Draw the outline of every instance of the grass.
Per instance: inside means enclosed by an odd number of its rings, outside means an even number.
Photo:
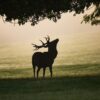
[[[0,69],[0,100],[100,100],[100,64],[86,64],[84,65],[71,65],[67,66],[67,65],[60,67],[62,66],[55,66],[53,69],[54,73],[54,77],[52,78],[53,79],[49,78],[48,68],[47,70],[45,79],[41,78],[42,74],[42,71],[41,71],[39,79],[33,79],[33,75],[32,70],[31,68],[27,68],[7,69]]]

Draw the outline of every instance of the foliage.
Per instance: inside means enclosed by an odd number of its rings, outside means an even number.
[[[13,22],[15,23],[16,22],[20,25],[22,25],[26,23],[27,22],[31,22],[31,25],[35,25],[36,24],[40,21],[46,18],[47,18],[54,21],[55,22],[59,19],[61,18],[61,14],[64,13],[69,12],[73,12],[74,10],[75,14],[74,15],[82,13],[88,9],[91,5],[95,6],[95,9],[93,13],[89,15],[84,16],[84,19],[82,19],[86,22],[90,22],[92,25],[96,24],[96,25],[100,23],[100,18],[99,20],[100,14],[100,0],[0,0],[0,14],[2,17],[4,21]]]

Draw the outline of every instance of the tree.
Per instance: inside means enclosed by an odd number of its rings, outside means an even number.
[[[61,14],[63,13],[70,12],[75,12],[75,14],[74,15],[83,13],[92,6],[96,7],[95,8],[93,12],[90,13],[92,14],[86,15],[83,17],[83,21],[81,21],[86,23],[89,22],[93,25],[97,25],[100,24],[100,0],[0,0],[0,14],[2,17],[4,21],[12,22],[16,22],[20,25],[22,25],[26,23],[26,22],[30,22],[32,26],[33,25],[37,24],[40,21],[46,18],[47,18],[54,21],[55,22],[59,19],[61,18]]]

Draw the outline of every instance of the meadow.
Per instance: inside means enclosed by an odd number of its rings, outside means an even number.
[[[34,79],[33,77],[32,68],[26,68],[8,69],[1,69],[0,72],[0,100],[100,100],[100,64],[88,64],[84,65],[73,65],[65,66],[63,65],[62,67],[58,66],[54,66],[53,71],[53,78],[50,78],[49,75],[49,71],[47,67],[46,73],[46,77],[44,80],[42,77],[42,70],[41,70],[39,79]]]
[[[47,68],[46,72],[46,76],[44,80],[42,77],[42,70],[41,70],[39,75],[39,79],[34,79],[33,77],[33,73],[31,61],[31,57],[34,52],[33,53],[33,48],[31,47],[30,42],[25,44],[25,43],[22,44],[20,43],[16,45],[15,43],[4,44],[0,44],[0,100],[100,100],[100,34],[84,35],[80,36],[79,34],[77,35],[68,36],[64,37],[68,41],[63,41],[63,39],[61,36],[62,42],[59,42],[58,49],[59,53],[53,67],[53,78],[50,78],[50,74],[48,68]]]

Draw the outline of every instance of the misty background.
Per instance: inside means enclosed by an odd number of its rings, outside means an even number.
[[[68,14],[62,14],[62,18],[55,23],[46,19],[38,24],[34,26],[31,26],[30,23],[28,23],[22,26],[11,24],[12,23],[3,22],[2,18],[0,18],[0,68],[9,68],[14,67],[12,68],[21,67],[31,67],[31,58],[33,53],[35,52],[34,49],[31,44],[34,43],[40,45],[41,45],[41,42],[38,40],[43,40],[45,43],[45,41],[44,37],[48,35],[51,37],[51,41],[52,40],[56,38],[59,38],[60,40],[57,48],[59,53],[54,64],[57,65],[68,65],[75,64],[100,63],[99,58],[100,60],[100,29],[99,25],[97,26],[92,26],[89,24],[81,24],[83,14],[73,17],[73,16],[72,12],[71,14],[67,13]],[[43,51],[47,51],[47,49],[40,49]]]

